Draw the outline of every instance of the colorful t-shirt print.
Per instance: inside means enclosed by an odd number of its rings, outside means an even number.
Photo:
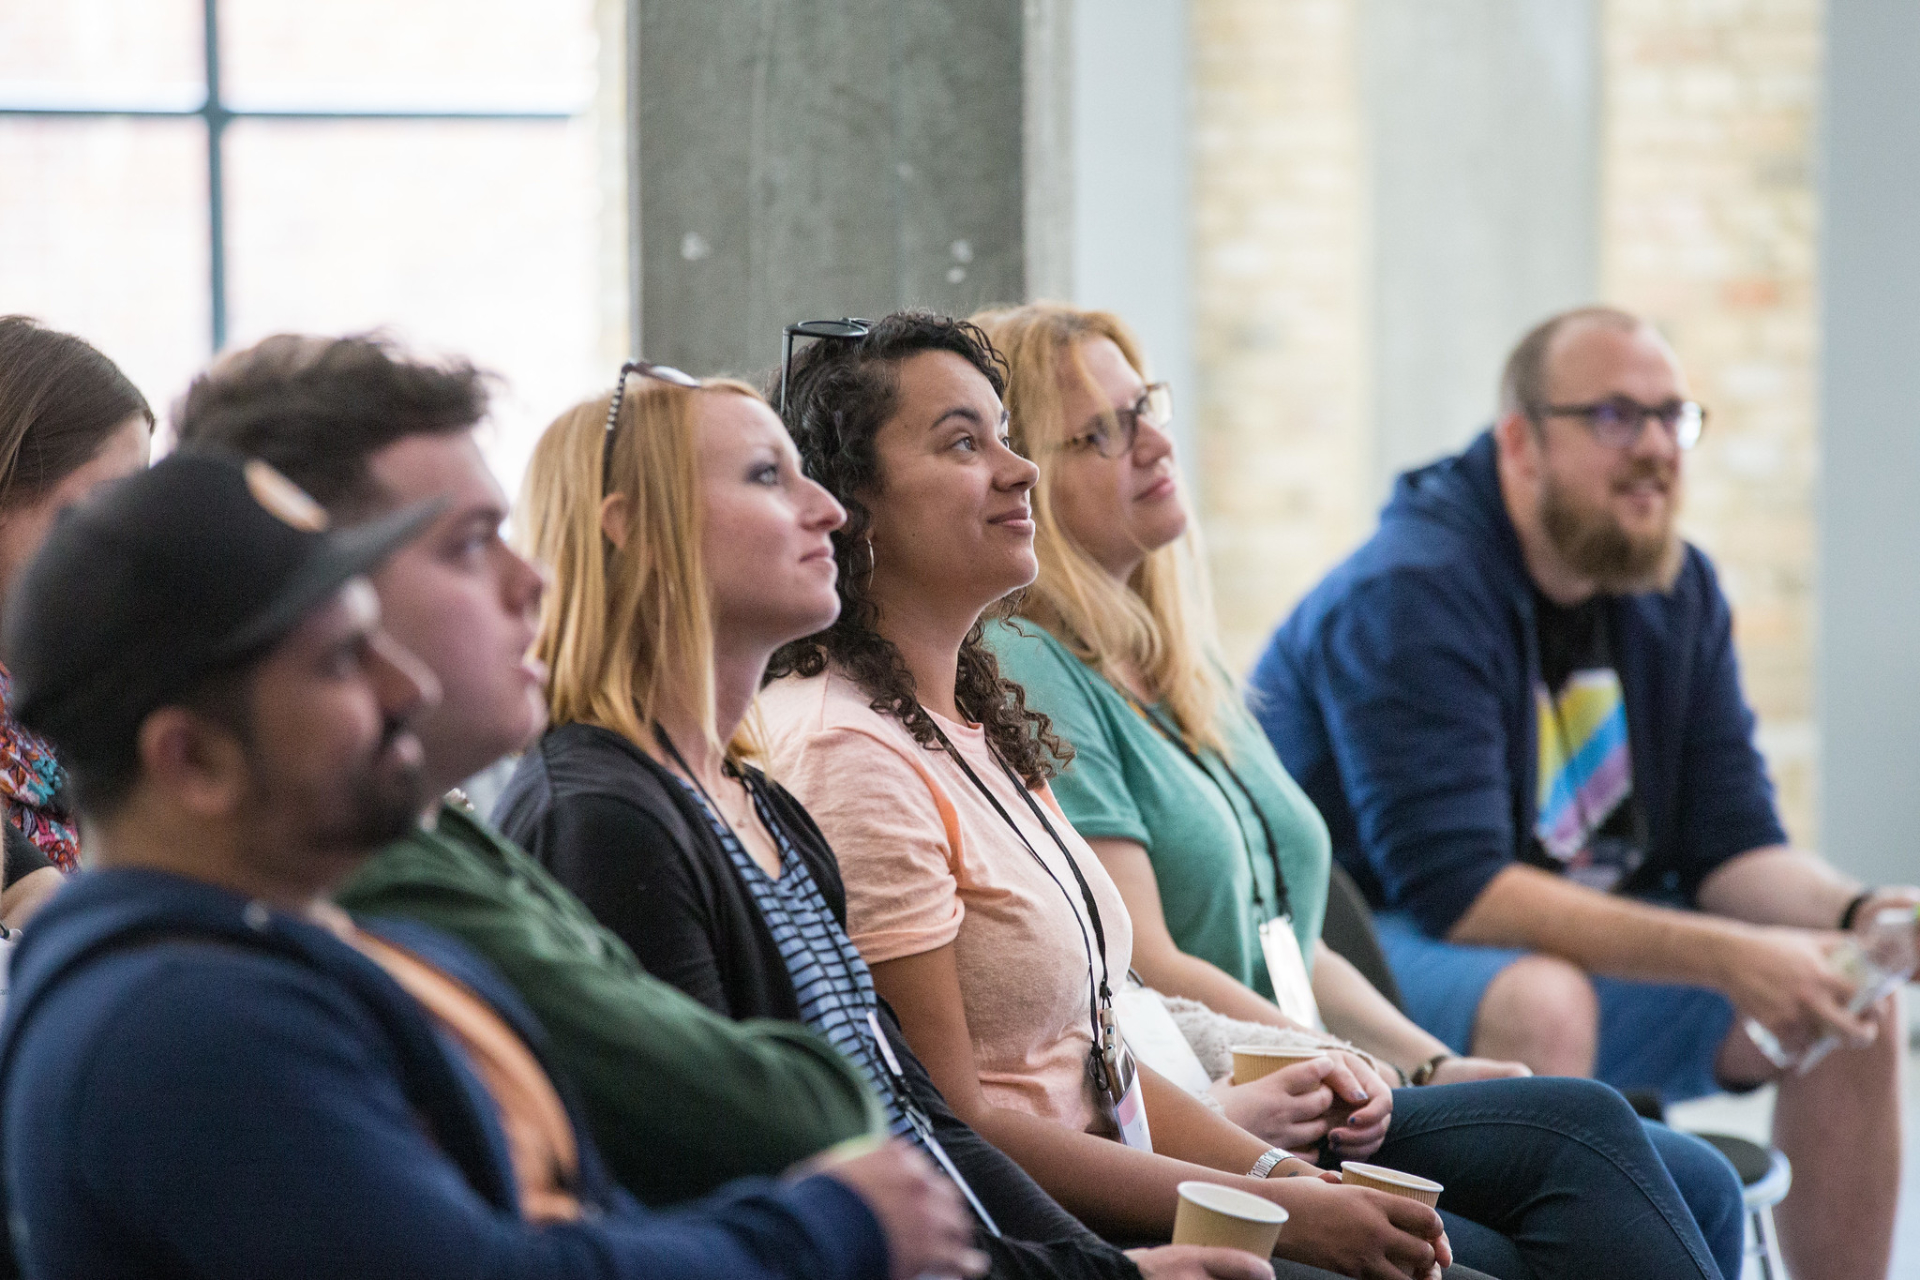
[[[1541,863],[1601,892],[1614,890],[1640,866],[1645,845],[1633,796],[1630,742],[1622,683],[1610,660],[1600,599],[1569,610],[1536,600],[1543,673],[1535,687],[1537,770],[1535,842]]]

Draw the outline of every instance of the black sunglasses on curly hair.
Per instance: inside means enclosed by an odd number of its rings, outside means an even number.
[[[784,326],[779,405],[777,409],[784,418],[786,410],[788,388],[795,338],[856,341],[870,334],[874,321],[847,317],[837,320],[822,319],[805,321]]]

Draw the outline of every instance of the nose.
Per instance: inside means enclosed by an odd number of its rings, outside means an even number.
[[[548,584],[548,575],[530,560],[503,542],[498,547],[498,551],[505,559],[500,576],[502,585],[502,598],[509,610],[516,613],[531,613],[537,610]]]
[[[1001,465],[996,471],[995,481],[997,488],[1017,492],[1030,491],[1038,481],[1039,469],[1035,463],[1002,442],[997,446],[1002,456]]]
[[[368,669],[373,678],[383,712],[393,719],[407,719],[437,705],[441,699],[441,684],[424,662],[382,629],[374,633],[369,642]]]
[[[1642,412],[1639,432],[1630,451],[1634,456],[1677,463],[1682,452],[1677,441],[1675,430],[1662,421],[1654,410],[1648,408]]]
[[[813,531],[829,533],[842,527],[847,519],[846,510],[825,487],[807,478],[804,482],[807,500],[804,509],[805,527]]]
[[[1167,426],[1142,417],[1138,422],[1134,452],[1134,459],[1139,466],[1148,467],[1171,455],[1175,450],[1174,442]]]

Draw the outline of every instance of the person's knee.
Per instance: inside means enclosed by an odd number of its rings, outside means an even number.
[[[1488,986],[1476,1015],[1473,1050],[1483,1056],[1520,1060],[1543,1075],[1591,1075],[1597,1045],[1599,1002],[1591,981],[1579,967],[1554,957],[1528,954],[1505,968]]]

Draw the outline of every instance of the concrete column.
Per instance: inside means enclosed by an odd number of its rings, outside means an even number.
[[[1499,363],[1525,327],[1555,310],[1594,299],[1598,263],[1599,59],[1594,0],[1363,0],[1360,46],[1364,108],[1369,131],[1372,234],[1372,396],[1377,480],[1458,447],[1492,418]]]
[[[966,314],[983,304],[1022,297],[1026,278],[1023,169],[1024,6],[1013,0],[634,0],[638,50],[637,101],[639,346],[650,357],[701,372],[759,373],[777,361],[782,325],[803,318],[875,315],[909,304]]]
[[[1821,821],[1824,849],[1833,860],[1871,882],[1920,880],[1920,578],[1920,344],[1920,240],[1920,84],[1913,76],[1911,51],[1920,47],[1920,10],[1907,0],[1855,0],[1827,7],[1822,245],[1821,497],[1819,719],[1823,755]]]

